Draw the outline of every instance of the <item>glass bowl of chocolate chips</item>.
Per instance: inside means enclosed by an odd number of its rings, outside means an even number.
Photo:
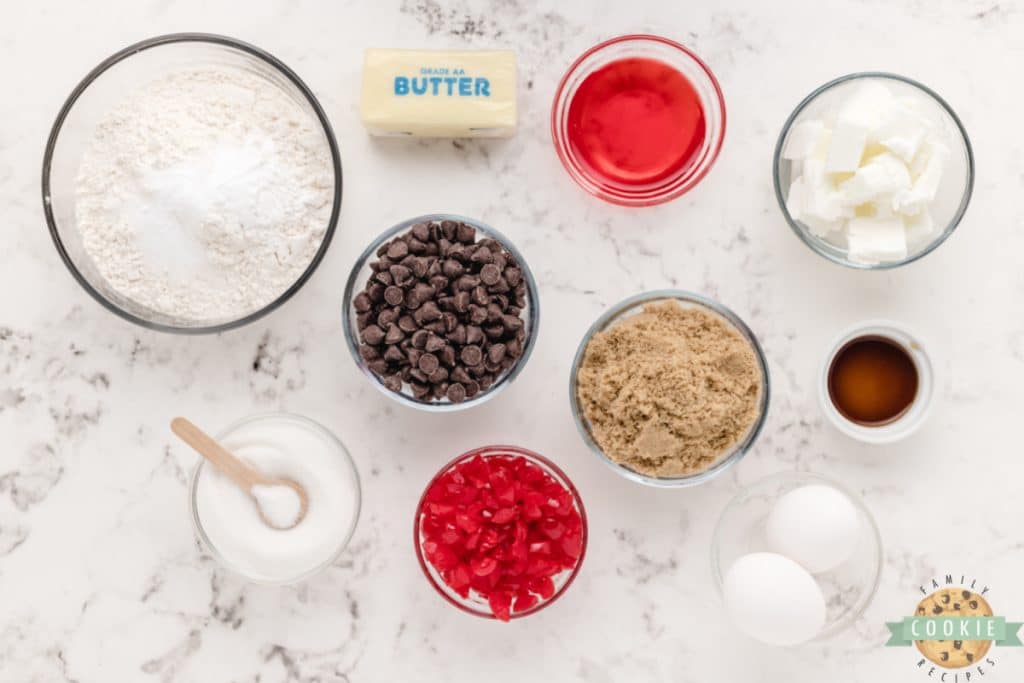
[[[407,219],[384,232],[358,257],[344,292],[343,321],[347,343],[358,366],[379,389],[398,402],[423,410],[446,411],[464,409],[488,400],[514,380],[525,365],[534,344],[539,321],[539,305],[536,283],[523,257],[507,238],[480,221],[456,215],[434,214]]]

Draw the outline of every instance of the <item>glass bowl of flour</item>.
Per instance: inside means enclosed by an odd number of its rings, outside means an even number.
[[[43,199],[47,222],[58,251],[76,280],[107,309],[130,321],[151,329],[180,333],[215,333],[257,320],[289,299],[311,276],[327,250],[339,217],[342,183],[340,157],[329,121],[309,88],[283,63],[256,47],[226,37],[203,34],[175,34],[151,39],[128,47],[99,64],[71,93],[57,117],[46,147],[43,170]]]

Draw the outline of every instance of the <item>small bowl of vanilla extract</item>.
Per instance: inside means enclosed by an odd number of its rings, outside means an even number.
[[[845,434],[860,441],[878,444],[895,442],[907,437],[919,428],[926,418],[932,401],[934,376],[931,360],[920,337],[900,323],[884,320],[870,320],[854,325],[842,332],[833,342],[822,366],[819,384],[819,397],[823,411],[832,424]]]

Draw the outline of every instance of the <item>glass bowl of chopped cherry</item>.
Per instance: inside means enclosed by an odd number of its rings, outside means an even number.
[[[516,446],[485,446],[461,455],[443,467],[428,484],[418,506],[414,528],[415,552],[426,577],[438,592],[452,604],[469,614],[506,621],[531,615],[554,602],[573,582],[583,561],[587,543],[587,521],[581,498],[570,480],[554,463],[540,455]]]
[[[450,214],[430,214],[409,219],[392,227],[371,243],[356,261],[346,286],[342,314],[346,341],[357,365],[379,390],[400,403],[428,411],[447,411],[464,409],[487,401],[514,380],[525,365],[533,348],[539,321],[539,303],[536,283],[522,255],[501,233],[477,220]]]

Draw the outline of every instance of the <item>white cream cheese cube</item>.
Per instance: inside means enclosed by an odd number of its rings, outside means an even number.
[[[847,223],[848,239],[848,256],[853,261],[865,264],[874,264],[904,259],[907,254],[906,230],[902,219],[898,216],[889,216],[885,217],[855,217]]]
[[[911,187],[895,195],[893,201],[894,208],[897,212],[909,215],[915,215],[927,207],[936,197],[950,152],[947,146],[939,142],[926,141],[919,156],[923,155],[923,159],[916,158],[912,165],[911,176],[914,168],[921,169],[914,179]]]
[[[834,223],[852,215],[852,209],[844,205],[839,195],[824,169],[824,163],[810,158],[804,164],[804,171],[802,176],[804,196],[802,218],[810,217],[826,223]]]
[[[930,212],[926,210],[922,210],[915,216],[906,217],[904,220],[906,231],[906,239],[909,247],[914,247],[923,246],[926,242],[930,242],[935,232],[935,226],[933,218]]]
[[[869,134],[869,141],[876,142],[884,147],[907,163],[911,163],[916,155],[929,129],[929,124],[916,112],[901,102],[897,102],[890,109],[886,120],[875,130]]]
[[[791,183],[786,201],[786,208],[792,219],[796,220],[800,220],[806,200],[806,193],[803,176],[797,178]]]
[[[859,83],[851,96],[842,102],[837,117],[837,127],[846,124],[866,129],[873,129],[879,127],[889,114],[890,109],[895,101],[892,93],[887,86],[876,80],[867,79]]]
[[[867,129],[859,125],[840,121],[832,133],[825,162],[825,172],[833,173],[855,172],[859,166],[867,141]]]
[[[790,160],[802,160],[811,156],[814,152],[825,127],[823,122],[819,120],[809,120],[797,123],[791,129],[783,149],[782,158]]]
[[[905,164],[893,154],[886,152],[871,158],[869,162],[857,170],[853,177],[839,184],[838,191],[844,205],[853,206],[873,202],[886,195],[894,195],[911,187],[911,178]]]

